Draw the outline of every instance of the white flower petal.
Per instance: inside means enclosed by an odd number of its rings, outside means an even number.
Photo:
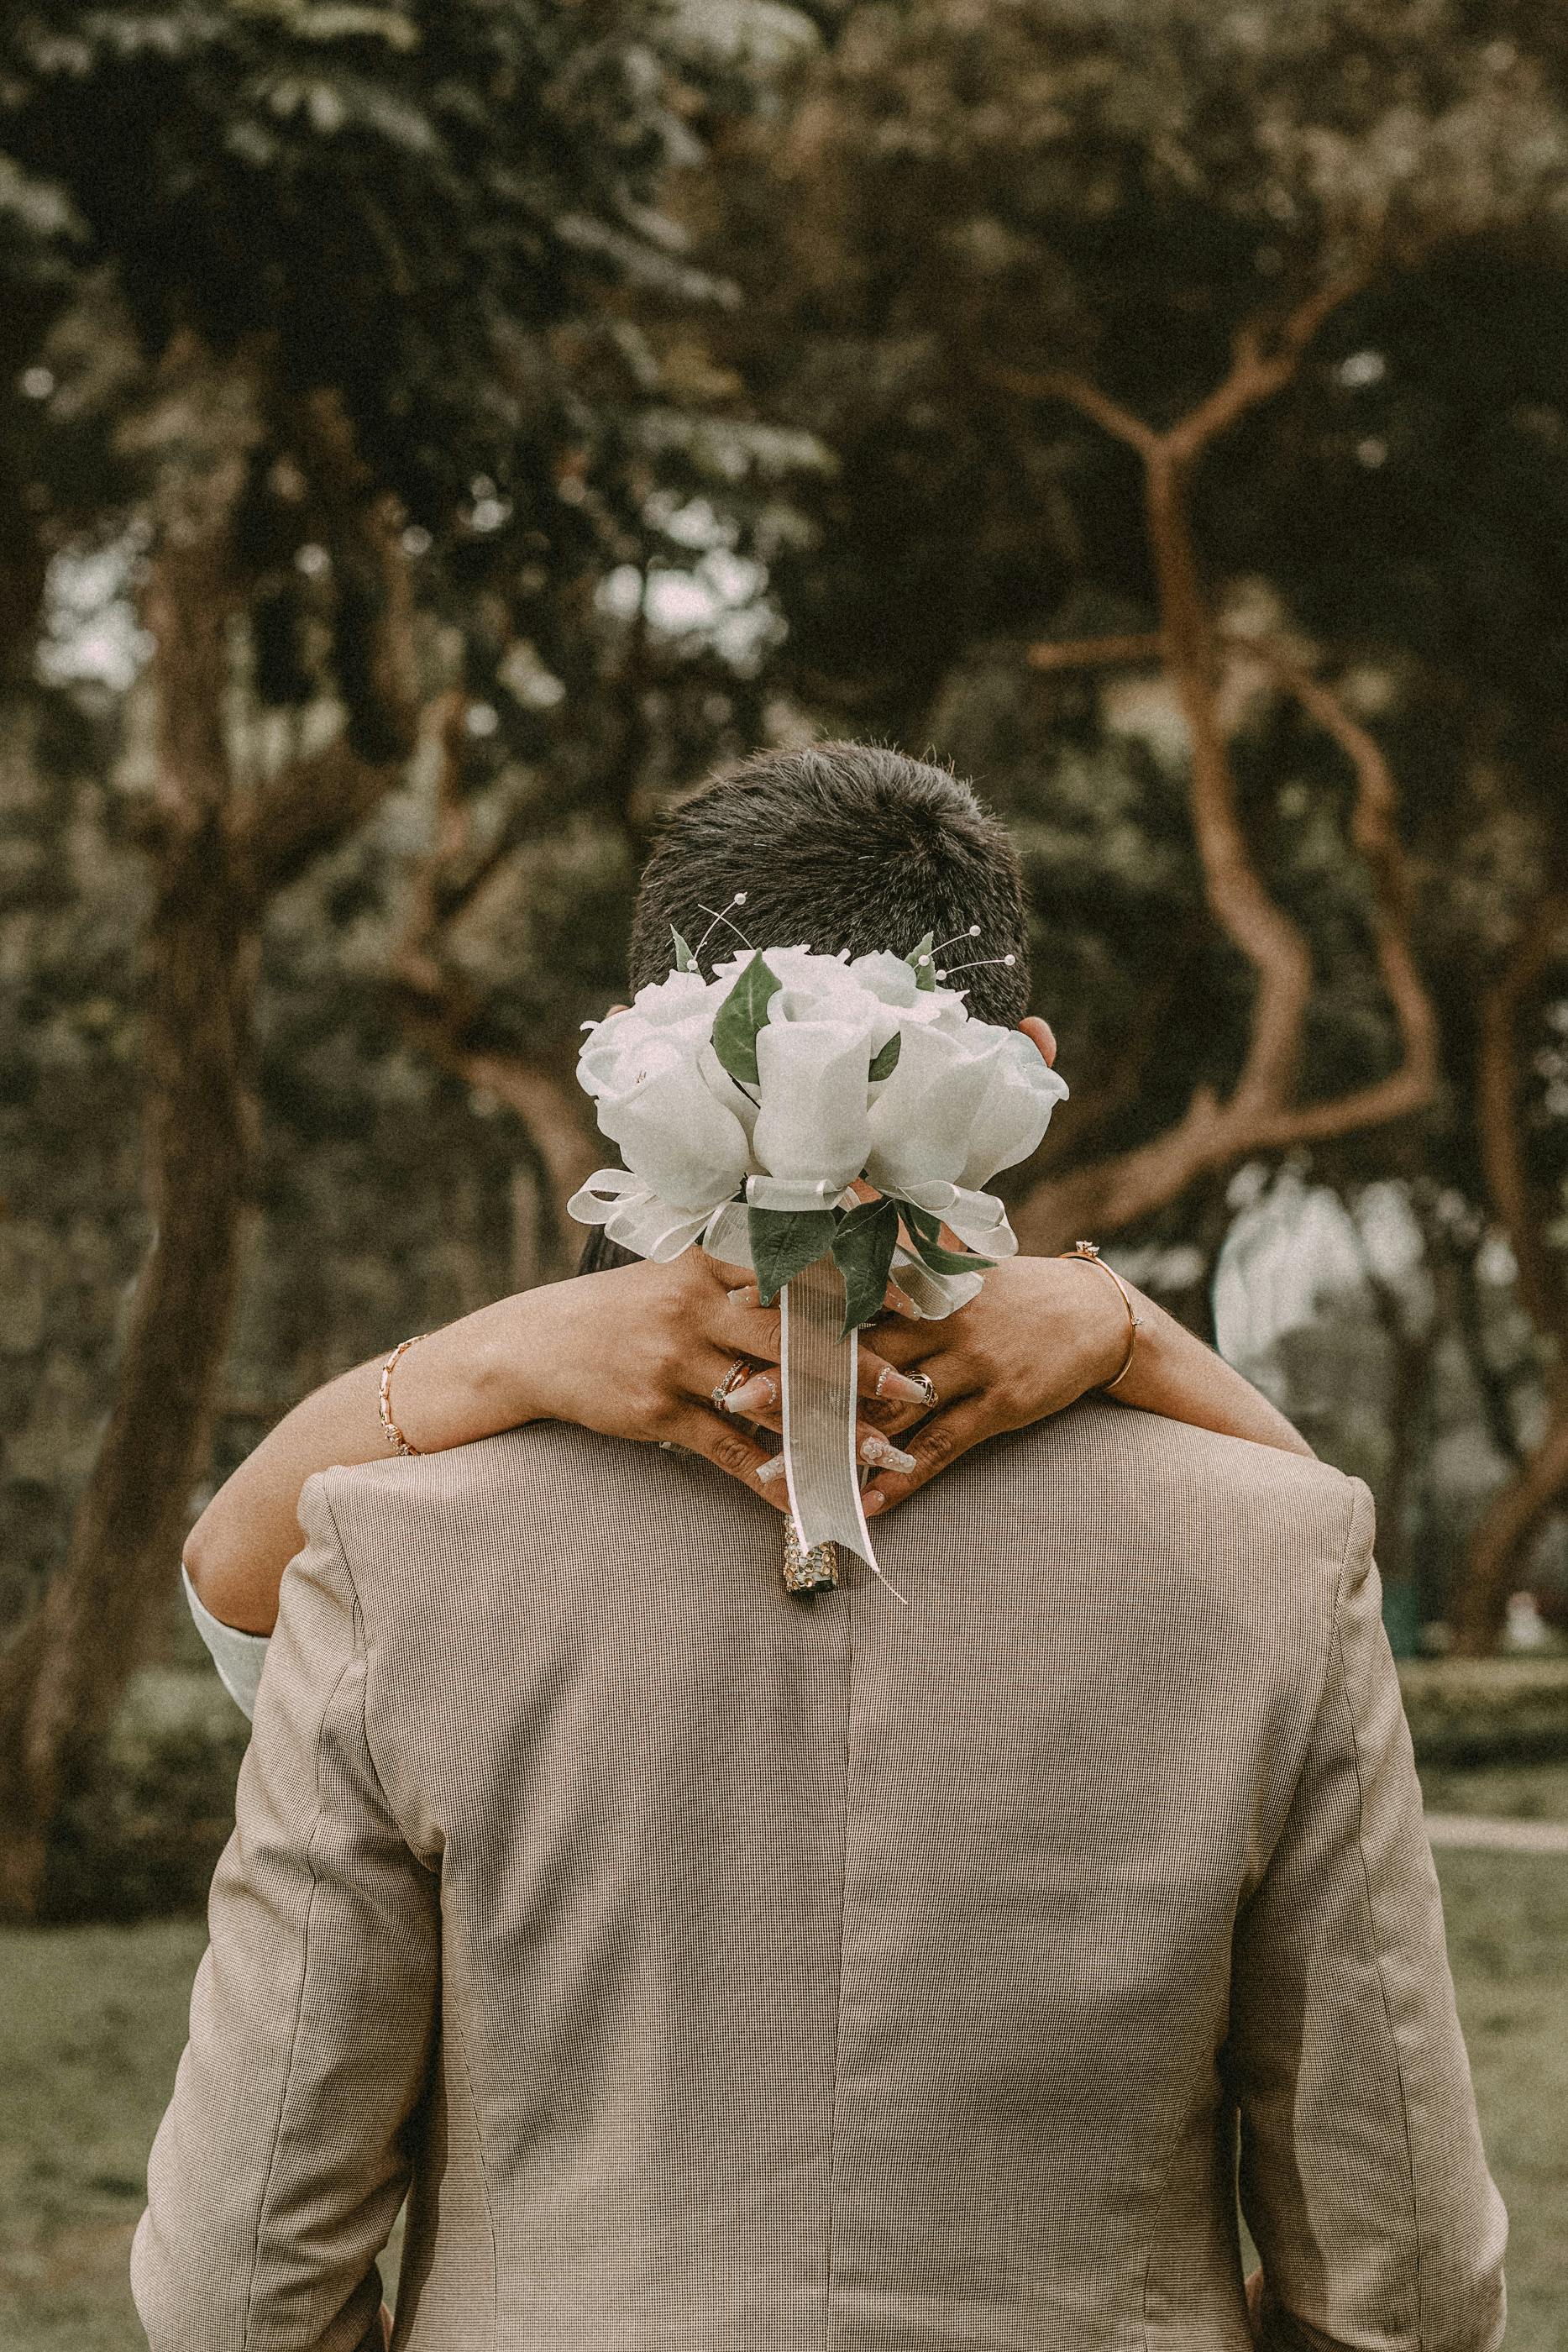
[[[827,1021],[768,1023],[758,1033],[757,1045],[762,1108],[753,1130],[752,1146],[764,1171],[774,1176],[831,1181],[841,1191],[862,1169],[868,1143],[869,1034],[866,1027]]]
[[[622,1086],[600,1093],[596,1107],[600,1129],[619,1145],[628,1165],[662,1200],[688,1212],[709,1211],[737,1192],[751,1160],[747,1137],[737,1118],[714,1097],[692,1062],[667,1045],[654,1043],[643,1049]]]
[[[999,1033],[992,1031],[976,1042],[966,1028],[955,1032],[926,1026],[904,1029],[898,1065],[870,1110],[871,1149],[865,1173],[882,1190],[900,1192],[922,1184],[956,1181],[969,1157],[968,1129],[991,1083],[992,1067],[999,1049]]]
[[[1028,1158],[1040,1145],[1056,1103],[1067,1096],[1065,1082],[1048,1066],[1031,1040],[1016,1031],[999,1033],[1003,1041],[988,1091],[975,1112],[970,1131],[968,1152],[955,1180],[967,1188],[983,1185],[998,1171]]]

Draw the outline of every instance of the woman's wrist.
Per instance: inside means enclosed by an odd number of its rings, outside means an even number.
[[[1124,1339],[1121,1360],[1127,1361],[1125,1374],[1116,1384],[1114,1394],[1122,1402],[1142,1407],[1169,1392],[1171,1334],[1181,1328],[1173,1318],[1131,1283],[1124,1284],[1137,1321],[1129,1356]],[[1183,1331],[1183,1337],[1190,1340],[1191,1335]]]
[[[1081,1336],[1083,1345],[1082,1393],[1094,1393],[1117,1378],[1128,1362],[1130,1323],[1126,1304],[1107,1268],[1069,1251],[1047,1263],[1063,1269],[1057,1278],[1063,1286],[1061,1294],[1073,1318],[1075,1338]],[[1115,1391],[1124,1398],[1134,1376],[1131,1366]],[[1141,1330],[1133,1335],[1134,1362],[1145,1334]],[[1134,1311],[1142,1317],[1145,1309],[1134,1292]]]
[[[439,1452],[496,1433],[537,1416],[526,1370],[529,1349],[515,1310],[525,1303],[522,1297],[498,1301],[426,1335],[419,1346],[393,1358],[386,1402],[391,1420],[413,1453]]]
[[[444,1343],[436,1354],[433,1370],[446,1388],[439,1410],[449,1433],[438,1441],[442,1445],[464,1443],[527,1423],[549,1413],[549,1401],[541,1397],[534,1367],[570,1342],[565,1329],[549,1333],[551,1320],[559,1320],[559,1286],[514,1295],[493,1303],[437,1335]]]

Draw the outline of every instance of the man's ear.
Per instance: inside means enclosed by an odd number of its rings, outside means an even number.
[[[1019,1025],[1020,1032],[1035,1045],[1049,1066],[1054,1066],[1057,1050],[1056,1038],[1048,1023],[1039,1016],[1028,1016]]]

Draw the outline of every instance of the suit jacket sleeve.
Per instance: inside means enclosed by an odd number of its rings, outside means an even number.
[[[236,1797],[236,1829],[216,1870],[209,1908],[210,1942],[193,1990],[190,2038],[150,2160],[148,2204],[132,2248],[132,2293],[153,2352],[352,2352],[372,2341],[382,2291],[375,2264],[407,2187],[403,2131],[422,2092],[429,2056],[439,1967],[439,1878],[411,1850],[386,1800],[367,1740],[364,1706],[367,1658],[362,1613],[321,1475],[308,1481],[299,1507],[308,1542],[285,1574],[277,1630]]]
[[[1310,1748],[1283,1829],[1261,1882],[1241,1914],[1236,1937],[1228,2071],[1241,2118],[1241,2205],[1263,2261],[1261,2343],[1278,2352],[1492,2352],[1503,2335],[1505,2212],[1487,2169],[1447,1958],[1440,1900],[1394,1661],[1382,1626],[1380,1581],[1371,1556],[1372,1498],[1356,1480],[1330,1633],[1324,1683]]]

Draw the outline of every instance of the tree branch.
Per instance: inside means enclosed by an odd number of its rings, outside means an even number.
[[[1354,769],[1357,788],[1350,823],[1351,841],[1365,861],[1372,889],[1374,930],[1379,971],[1395,1013],[1402,1046],[1402,1067],[1376,1089],[1364,1090],[1354,1125],[1367,1124],[1367,1092],[1375,1097],[1374,1118],[1385,1119],[1426,1106],[1437,1093],[1440,1071],[1438,1024],[1433,1003],[1416,962],[1411,936],[1414,892],[1397,827],[1397,789],[1385,751],[1371,732],[1354,718],[1339,694],[1272,640],[1231,636],[1228,641],[1254,654],[1306,713],[1343,751]],[[1355,1107],[1355,1097],[1345,1097],[1339,1108]]]
[[[1295,921],[1272,900],[1258,871],[1239,818],[1236,783],[1218,709],[1215,629],[1204,593],[1192,531],[1186,468],[1160,453],[1146,468],[1148,525],[1158,582],[1167,668],[1186,723],[1191,759],[1189,798],[1196,843],[1208,906],[1219,929],[1251,962],[1258,979],[1249,1041],[1235,1099],[1253,1115],[1281,1110],[1293,1092],[1301,1034],[1312,989],[1312,960],[1307,941]]]
[[[515,845],[497,845],[462,869],[470,846],[471,819],[461,788],[468,698],[459,689],[445,698],[435,717],[441,756],[437,780],[434,840],[413,873],[407,925],[392,963],[423,1050],[470,1087],[490,1093],[514,1111],[526,1126],[546,1171],[559,1246],[570,1230],[565,1204],[594,1167],[596,1155],[584,1116],[584,1100],[568,1073],[547,1059],[476,1045],[471,1040],[480,1009],[471,986],[443,952],[444,934]]]
[[[356,831],[402,779],[418,742],[421,724],[413,580],[402,540],[402,510],[390,494],[371,495],[346,420],[319,402],[306,404],[304,438],[313,487],[325,480],[331,530],[340,548],[351,547],[361,573],[375,583],[361,676],[368,711],[347,713],[341,732],[324,748],[296,759],[257,787],[237,827],[257,890],[264,897],[297,879],[315,859]],[[355,740],[369,736],[373,757]]]
[[[1055,399],[1075,407],[1091,421],[1147,458],[1158,446],[1161,437],[1156,429],[1103,392],[1091,379],[1070,371],[1033,373],[1005,365],[991,365],[985,373],[997,386],[1025,399]]]
[[[1083,639],[1039,642],[1030,647],[1026,657],[1031,667],[1045,672],[1106,667],[1134,667],[1163,660],[1166,650],[1165,638],[1155,631]]]
[[[1295,378],[1307,349],[1328,317],[1371,283],[1371,269],[1361,269],[1330,278],[1292,309],[1270,335],[1269,321],[1255,319],[1243,324],[1233,340],[1231,369],[1224,380],[1165,436],[1173,455],[1188,462],[1249,412],[1276,395]]]
[[[1500,974],[1482,999],[1478,1079],[1477,1124],[1483,1169],[1489,1190],[1515,1259],[1521,1299],[1542,1339],[1559,1345],[1558,1381],[1568,1384],[1568,1288],[1561,1261],[1545,1238],[1543,1223],[1532,1197],[1521,1131],[1517,1031],[1520,1016],[1552,963],[1568,946],[1568,888],[1545,895],[1536,906]]]

